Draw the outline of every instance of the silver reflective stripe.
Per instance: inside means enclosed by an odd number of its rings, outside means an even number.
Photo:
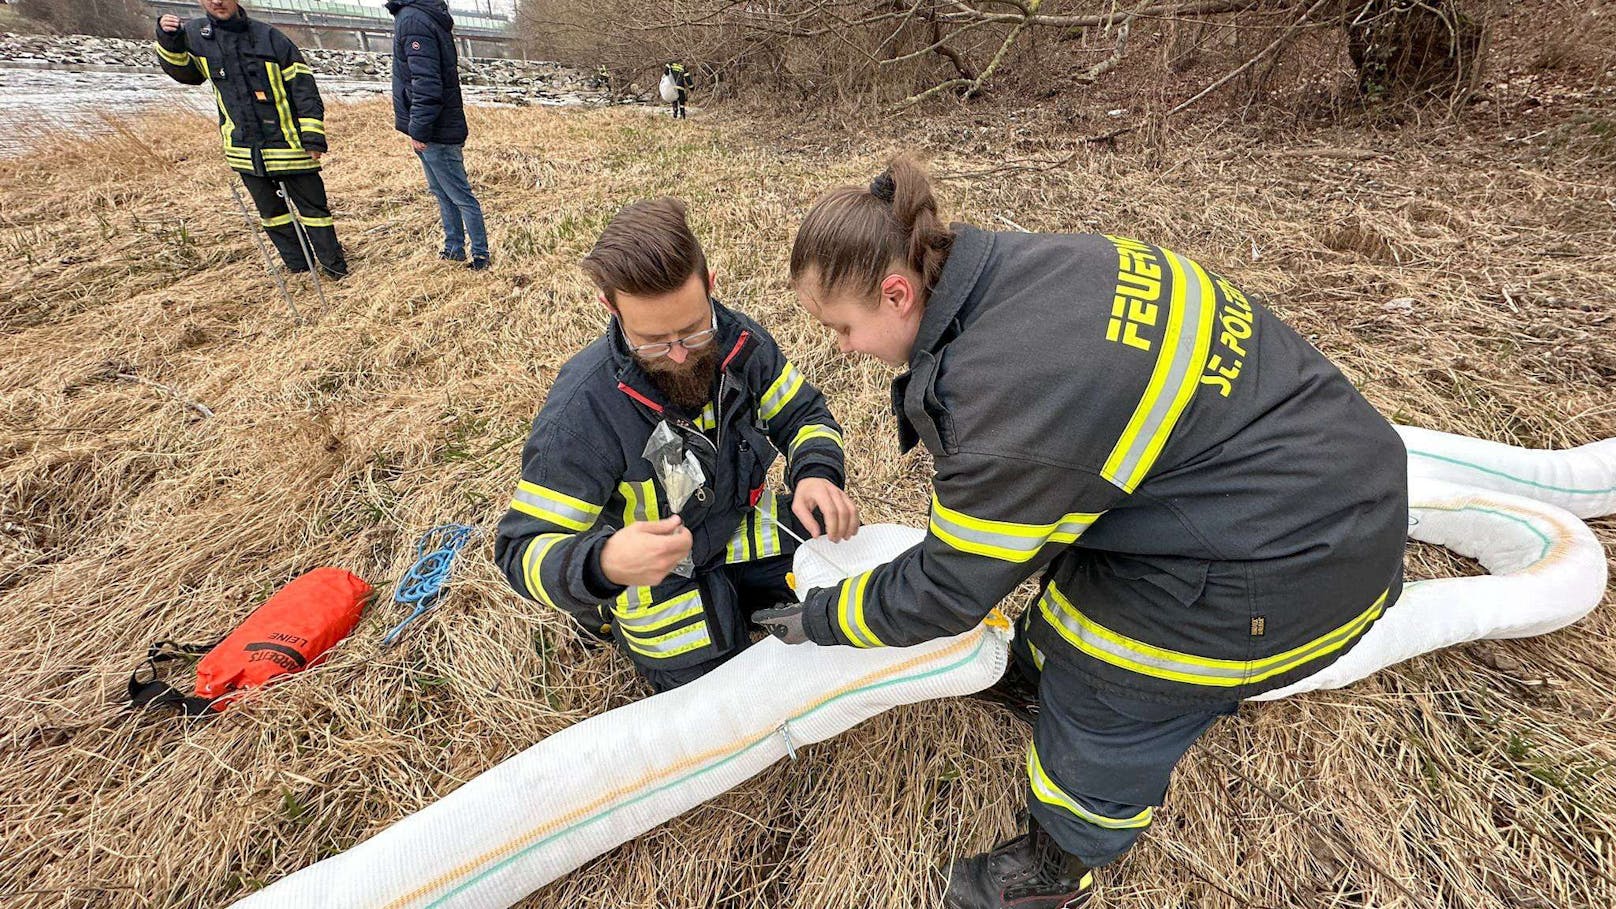
[[[1133,640],[1100,625],[1081,613],[1052,582],[1038,603],[1040,615],[1065,639],[1087,655],[1127,670],[1167,680],[1216,687],[1232,687],[1262,681],[1293,670],[1312,660],[1336,651],[1359,636],[1381,613],[1389,591],[1385,592],[1366,610],[1345,624],[1315,639],[1283,653],[1250,661],[1225,660],[1185,654]]]
[[[708,646],[711,642],[704,620],[689,627],[658,638],[643,640],[628,636],[625,640],[630,648],[640,654],[656,658],[669,658]]]
[[[1098,626],[1082,616],[1051,583],[1039,603],[1041,612],[1047,620],[1055,624],[1064,637],[1089,655],[1149,675],[1198,684],[1232,686],[1245,683],[1248,674],[1244,668],[1205,666],[1169,658],[1159,653],[1150,653],[1126,646],[1101,634]]]
[[[530,516],[575,531],[587,530],[592,526],[601,509],[584,501],[527,481],[520,481],[511,504],[512,508]]]
[[[871,569],[844,581],[840,593],[838,605],[839,624],[843,634],[854,646],[864,648],[885,646],[874,634],[867,624],[864,614],[865,593],[875,569]]]
[[[944,506],[934,497],[931,524],[933,533],[954,548],[967,552],[1013,562],[1025,562],[1035,557],[1044,545],[1051,542],[1069,543],[1077,539],[1099,516],[1092,514],[1068,514],[1052,525],[1020,525],[1000,521],[992,522],[974,518]]]
[[[648,611],[619,613],[614,617],[619,627],[636,633],[645,634],[655,631],[702,612],[703,604],[698,591],[693,590],[651,607]]]
[[[616,598],[617,612],[629,611],[647,608],[652,604],[652,587],[627,587],[624,592]]]
[[[750,560],[751,552],[750,538],[755,517],[749,514],[739,525],[735,533],[728,543],[726,553],[726,563],[742,563]]]
[[[1087,823],[1107,829],[1136,829],[1148,826],[1152,822],[1153,808],[1147,807],[1133,816],[1123,818],[1113,818],[1102,815],[1088,809],[1075,798],[1062,791],[1045,772],[1035,746],[1029,748],[1027,763],[1027,774],[1034,794],[1041,802],[1066,811]]]
[[[769,558],[781,554],[780,533],[771,518],[776,518],[777,499],[773,493],[766,493],[759,501],[755,510],[759,514],[752,519],[756,530],[756,544],[753,557],[757,559]]]
[[[1166,333],[1152,378],[1132,418],[1104,466],[1102,476],[1128,493],[1134,491],[1151,468],[1200,380],[1210,344],[1215,301],[1208,280],[1196,265],[1164,248],[1164,257],[1171,262],[1174,274],[1173,291]]]
[[[632,481],[619,483],[619,491],[625,500],[624,515],[624,525],[659,519],[659,510],[654,483],[650,480],[636,482]]]

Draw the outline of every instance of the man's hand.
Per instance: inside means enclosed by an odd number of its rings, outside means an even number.
[[[835,543],[855,535],[860,525],[857,507],[844,491],[828,480],[811,477],[799,481],[795,488],[792,510],[811,536],[816,538],[824,534]],[[815,508],[824,517],[823,529],[813,515]]]
[[[600,555],[602,573],[613,583],[624,586],[654,586],[662,582],[683,559],[690,554],[694,538],[677,515],[664,520],[633,523],[613,534],[602,548]]]
[[[308,153],[313,160],[318,161],[324,156],[325,152],[313,150],[309,150]]]
[[[411,137],[408,140],[410,146],[414,152],[419,153],[424,152],[427,147],[427,143],[417,140]]]
[[[170,33],[177,32],[183,25],[182,21],[178,16],[171,14],[166,14],[161,17],[159,21],[159,27],[164,31]]]
[[[774,636],[789,644],[798,644],[808,642],[803,623],[804,604],[799,603],[758,611],[753,614],[753,621]]]

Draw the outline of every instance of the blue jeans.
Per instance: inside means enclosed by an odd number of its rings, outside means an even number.
[[[417,153],[421,160],[429,189],[437,199],[445,238],[444,252],[457,259],[464,255],[468,235],[473,258],[486,258],[490,254],[481,206],[473,194],[465,169],[462,145],[429,143],[425,150]]]

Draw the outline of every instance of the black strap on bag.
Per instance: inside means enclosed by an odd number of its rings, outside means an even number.
[[[145,670],[149,670],[149,679],[142,680],[142,669],[132,673],[128,685],[131,709],[177,706],[185,716],[201,716],[210,713],[211,699],[185,695],[168,684],[159,680],[159,663],[197,660],[216,647],[221,640],[204,646],[181,644],[171,641],[159,641],[149,648]]]

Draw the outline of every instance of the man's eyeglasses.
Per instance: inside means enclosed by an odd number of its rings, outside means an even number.
[[[713,309],[710,328],[670,341],[629,347],[631,351],[637,356],[643,359],[656,359],[669,355],[676,344],[688,351],[699,349],[708,345],[715,339],[717,333],[716,318],[716,310]]]

